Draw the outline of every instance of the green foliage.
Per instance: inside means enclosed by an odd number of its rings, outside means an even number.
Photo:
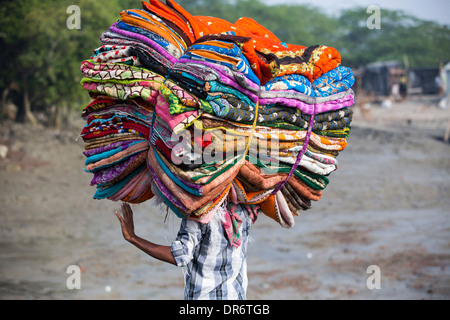
[[[67,28],[66,22],[70,15],[66,10],[74,1],[46,0],[20,0],[1,2],[0,13],[3,17],[0,46],[5,49],[0,52],[0,59],[2,66],[0,73],[0,90],[14,82],[21,92],[28,91],[34,108],[43,108],[49,105],[64,105],[79,106],[85,96],[81,90],[79,83],[81,76],[79,69],[81,61],[88,58],[93,48],[100,46],[99,36],[109,25],[117,19],[120,8],[117,2],[111,1],[101,3],[95,0],[80,0],[76,2],[81,10],[81,30]]]
[[[403,61],[404,57],[408,58],[409,66],[413,68],[432,67],[438,68],[440,62],[450,61],[450,31],[448,26],[443,26],[431,21],[424,21],[408,15],[401,11],[381,10],[381,29],[368,29],[364,17],[368,17],[365,7],[344,11],[339,19],[342,47],[340,51],[347,64],[353,66],[360,66],[371,62],[393,60]]]
[[[81,61],[89,57],[93,50],[100,45],[99,37],[118,17],[121,9],[142,8],[141,2],[136,0],[111,0],[107,1],[91,0],[6,0],[0,2],[0,13],[2,17],[2,27],[0,31],[0,64],[0,92],[14,83],[21,93],[28,92],[34,110],[44,110],[52,105],[74,107],[79,107],[86,103],[88,97],[79,84],[81,77],[79,69]],[[381,30],[371,30],[367,28],[366,21],[369,16],[366,12],[366,8],[358,8],[344,11],[337,17],[326,15],[318,7],[301,5],[288,5],[268,6],[257,0],[181,0],[177,2],[192,14],[214,16],[233,22],[242,17],[251,17],[270,30],[284,42],[307,46],[321,44],[335,47],[342,55],[344,65],[356,67],[375,61],[392,60],[402,61],[407,56],[411,67],[438,67],[440,62],[450,61],[450,31],[448,26],[443,26],[431,21],[424,21],[397,11],[381,10]],[[70,15],[67,11],[69,5],[78,5],[81,10],[81,30],[69,30],[65,24]]]

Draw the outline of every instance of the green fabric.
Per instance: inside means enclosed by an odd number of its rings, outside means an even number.
[[[193,111],[197,110],[197,108],[185,106],[182,102],[170,89],[165,86],[161,86],[161,87],[160,91],[169,106],[169,113],[173,115],[176,114],[185,113],[183,112]]]
[[[316,190],[321,190],[325,189],[329,182],[329,178],[304,170],[298,167],[294,172],[294,176],[302,180],[306,184]],[[278,166],[269,166],[261,162],[259,158],[255,159],[253,156],[249,155],[246,158],[249,162],[255,165],[268,174],[284,173],[288,173],[292,170],[292,166],[282,164],[278,162]]]

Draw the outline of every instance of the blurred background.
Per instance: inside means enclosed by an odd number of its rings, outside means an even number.
[[[319,44],[334,47],[342,54],[342,65],[352,67],[357,80],[354,89],[356,93],[355,115],[348,150],[339,159],[341,167],[332,177],[323,199],[308,214],[298,217],[293,230],[285,230],[262,217],[254,227],[253,242],[249,250],[249,299],[450,299],[450,199],[450,110],[450,1],[378,1],[379,16],[370,1],[236,0],[178,0],[179,4],[192,14],[216,16],[232,22],[243,16],[254,18],[285,42],[307,46]],[[89,174],[83,172],[84,161],[82,141],[76,140],[84,124],[79,115],[90,99],[81,87],[80,64],[100,45],[99,37],[118,17],[121,9],[141,8],[140,1],[126,0],[26,0],[0,2],[0,66],[0,299],[182,299],[182,272],[149,259],[123,242],[113,210],[119,208],[116,203],[93,201]],[[141,233],[168,244],[174,236],[179,222],[172,218],[165,222],[165,213],[150,204],[135,207],[142,222],[138,227]],[[69,290],[66,285],[68,265],[80,265],[84,284],[82,290]],[[382,289],[370,290],[366,285],[368,265],[379,265],[382,272]],[[68,29],[67,21],[71,15],[66,9],[73,4],[80,8],[81,29]]]

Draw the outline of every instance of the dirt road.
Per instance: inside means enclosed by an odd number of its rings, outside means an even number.
[[[261,215],[252,230],[248,256],[249,283],[248,299],[450,299],[450,145],[443,142],[445,125],[450,119],[449,112],[420,102],[395,104],[390,110],[373,107],[369,113],[356,112],[348,147],[338,158],[341,167],[330,176],[330,183],[320,201],[313,204],[313,208],[297,218],[294,228],[287,230]],[[7,159],[0,159],[0,299],[183,299],[183,277],[180,269],[150,259],[123,241],[114,211],[119,206],[109,201],[96,201],[92,199],[94,188],[89,186],[91,176],[84,172],[83,142],[75,141],[83,123],[79,120],[63,131],[28,128],[10,123],[2,124],[0,131],[0,144],[8,147]],[[150,202],[135,207],[138,234],[164,244],[169,244],[176,233],[180,221],[170,214],[164,224],[166,212]],[[69,276],[66,272],[70,264],[81,267],[81,290],[68,290],[66,283]],[[369,289],[366,283],[375,283],[368,266],[378,267],[381,289]]]

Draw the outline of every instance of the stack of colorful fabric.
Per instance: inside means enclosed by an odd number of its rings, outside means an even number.
[[[95,198],[138,203],[157,195],[180,217],[184,216],[205,223],[227,203],[241,203],[252,213],[262,212],[286,227],[294,226],[294,216],[311,207],[311,201],[318,201],[329,181],[328,176],[338,168],[337,155],[346,148],[352,117],[354,77],[350,68],[340,66],[340,54],[333,48],[322,46],[306,47],[284,43],[268,30],[250,18],[242,18],[233,24],[218,18],[192,16],[172,0],[143,2],[143,9],[123,10],[119,20],[100,36],[103,46],[95,50],[93,56],[82,64],[83,86],[95,100],[85,110],[83,115],[87,123],[82,135],[86,143],[87,171],[94,173],[93,183],[98,189]]]

